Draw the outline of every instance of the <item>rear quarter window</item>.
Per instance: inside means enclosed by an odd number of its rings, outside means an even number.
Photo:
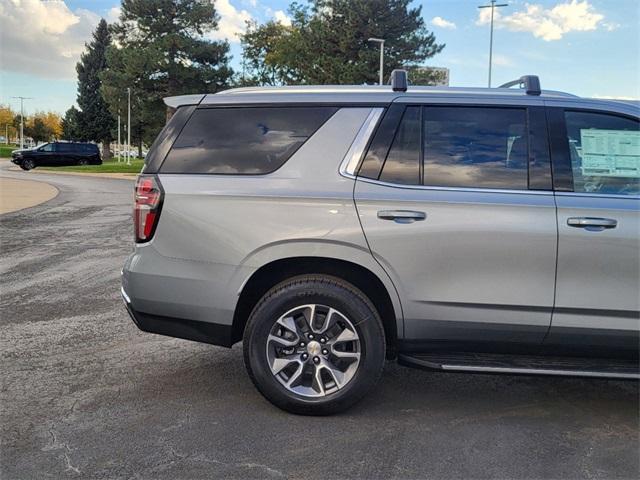
[[[337,107],[271,107],[203,108],[195,111],[177,138],[160,169],[161,173],[238,174],[264,174],[273,172],[283,165],[317,129],[321,126],[337,111]]]

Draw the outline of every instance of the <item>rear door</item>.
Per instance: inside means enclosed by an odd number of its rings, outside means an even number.
[[[69,143],[56,143],[59,159],[58,161],[60,165],[73,165],[77,163],[78,154],[77,149],[75,144]]]
[[[556,302],[549,336],[544,343],[558,347],[594,353],[613,354],[637,353],[639,341],[640,307],[640,124],[637,117],[595,109],[563,108],[558,106],[549,108],[550,130],[555,133],[552,137],[559,235]]]
[[[387,111],[362,162],[355,188],[355,199],[365,235],[374,256],[390,275],[400,294],[405,321],[405,340],[412,342],[468,349],[492,342],[516,345],[540,345],[549,328],[553,303],[557,237],[555,206],[551,186],[550,169],[544,109],[540,101],[531,100],[529,105],[450,104],[446,99],[440,104],[417,105],[395,104]]]

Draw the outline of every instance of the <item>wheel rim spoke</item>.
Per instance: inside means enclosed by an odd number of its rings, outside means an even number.
[[[299,379],[303,372],[304,368],[303,364],[299,362],[298,361],[298,366],[297,368],[291,375],[288,379],[286,383],[286,384],[289,388],[293,387],[295,382]]]
[[[333,379],[337,389],[341,389],[344,384],[345,377],[345,373],[338,370],[329,366],[324,366],[323,368],[330,374]]]
[[[282,337],[271,334],[268,338],[269,343],[273,342],[281,345],[287,347],[292,347],[296,346],[299,342],[298,339],[293,340],[289,340]]]
[[[312,387],[315,390],[321,395],[325,395],[325,390],[324,385],[321,374],[321,368],[315,368]]]
[[[281,371],[293,363],[301,364],[299,360],[291,358],[291,356],[287,356],[289,357],[275,358],[273,359],[270,366],[272,371],[275,375],[279,374]]]
[[[294,334],[299,337],[299,333],[298,328],[293,317],[289,316],[287,317],[282,317],[275,322],[280,325]]]
[[[348,329],[344,329],[338,336],[334,338],[331,342],[334,346],[336,344],[345,342],[354,341],[358,339],[358,336],[352,331]]]
[[[346,359],[359,359],[360,357],[360,353],[358,352],[349,352],[332,349],[332,354],[339,358]]]

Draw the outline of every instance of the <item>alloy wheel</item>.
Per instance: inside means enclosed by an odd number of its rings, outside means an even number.
[[[297,307],[290,310],[276,320],[267,339],[266,350],[267,359],[271,372],[287,390],[304,397],[324,397],[344,388],[354,377],[360,363],[361,353],[361,342],[353,323],[342,313],[335,309],[324,305],[310,304]]]

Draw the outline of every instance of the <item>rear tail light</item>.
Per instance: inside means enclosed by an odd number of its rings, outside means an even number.
[[[159,179],[154,176],[150,176],[140,175],[136,181],[135,192],[134,217],[135,237],[137,243],[150,241],[153,236],[158,223],[164,194]]]

